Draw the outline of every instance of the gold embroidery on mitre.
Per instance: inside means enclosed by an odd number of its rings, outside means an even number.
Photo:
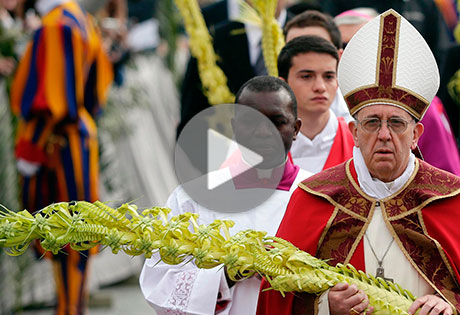
[[[429,106],[429,101],[422,96],[408,89],[396,85],[397,62],[399,51],[399,40],[400,34],[401,16],[392,9],[380,16],[380,23],[376,63],[375,84],[365,85],[352,90],[345,94],[344,97],[347,102],[351,116],[367,105],[382,104],[394,105],[402,108],[418,119],[421,119]],[[389,18],[394,17],[394,22]],[[389,49],[393,53],[388,53]]]

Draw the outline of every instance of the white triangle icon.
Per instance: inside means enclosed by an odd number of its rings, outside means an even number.
[[[259,164],[263,161],[263,156],[227,137],[211,128],[208,128],[207,133],[207,189],[211,190],[231,179],[232,178],[217,178],[214,176],[209,176],[210,172],[217,170],[231,154],[238,150],[239,150],[246,160],[251,161],[251,165],[245,165],[245,167],[239,168],[232,176],[237,176],[255,166]]]

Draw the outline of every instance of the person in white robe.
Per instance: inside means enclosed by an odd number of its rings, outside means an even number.
[[[283,175],[278,185],[269,198],[258,206],[243,212],[224,213],[209,209],[195,202],[187,193],[182,186],[177,187],[168,200],[165,206],[172,209],[172,214],[176,215],[186,212],[192,212],[200,214],[199,223],[208,224],[217,219],[229,219],[235,221],[235,227],[229,231],[233,234],[241,230],[250,229],[265,231],[270,235],[274,235],[284,214],[290,196],[300,181],[312,174],[293,165],[287,154],[300,128],[300,122],[297,118],[295,97],[292,91],[284,81],[274,77],[264,76],[251,79],[242,87],[236,97],[239,104],[247,105],[258,110],[274,122],[283,141],[286,161],[283,166]],[[155,254],[146,261],[140,277],[140,285],[145,298],[158,314],[255,314],[258,295],[261,280],[257,275],[236,283],[226,278],[225,268],[219,266],[212,269],[199,269],[192,263],[172,266],[159,262],[160,256]],[[208,174],[213,180],[222,181],[232,179],[238,191],[238,179],[232,176],[231,165]],[[241,189],[245,193],[257,193],[259,187]],[[267,175],[267,170],[256,169],[257,178]],[[281,119],[282,123],[275,122],[276,119]],[[241,160],[244,164],[244,155]]]

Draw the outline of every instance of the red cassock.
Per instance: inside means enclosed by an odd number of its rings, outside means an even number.
[[[358,270],[365,271],[363,237],[369,217],[378,202],[387,215],[391,228],[390,232],[399,244],[406,257],[410,257],[411,262],[424,277],[436,292],[440,294],[460,310],[460,288],[459,284],[460,252],[460,228],[458,227],[460,215],[460,178],[430,165],[420,160],[416,160],[416,171],[406,186],[390,199],[378,200],[369,197],[361,191],[352,159],[315,175],[302,182],[292,196],[285,215],[278,230],[277,236],[289,241],[299,248],[321,259],[327,259],[331,265],[352,263]],[[302,293],[287,293],[284,299],[279,292],[271,290],[260,293],[257,314],[315,314],[317,307],[317,295]],[[261,289],[269,288],[268,282],[263,281]]]
[[[353,155],[354,140],[352,135],[348,128],[348,124],[343,117],[337,117],[338,122],[338,126],[334,140],[328,156],[326,160],[322,170],[324,170],[337,165],[351,158]],[[297,163],[293,161],[293,158],[291,152],[289,152],[288,157],[293,163],[297,165]],[[302,162],[298,165],[302,167]],[[306,170],[308,169],[304,167]]]
[[[337,130],[336,135],[328,157],[322,170],[324,170],[337,165],[347,160],[353,156],[354,139],[348,127],[347,123],[343,117],[338,117],[338,126]]]

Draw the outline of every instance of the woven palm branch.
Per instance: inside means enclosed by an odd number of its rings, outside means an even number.
[[[382,279],[369,276],[349,265],[332,266],[300,250],[290,243],[279,238],[265,236],[265,232],[250,230],[240,231],[231,237],[229,229],[235,224],[230,220],[216,220],[208,225],[201,225],[197,222],[198,214],[186,213],[168,218],[169,209],[157,207],[143,210],[139,215],[136,205],[126,204],[114,209],[99,201],[92,203],[80,201],[78,202],[52,204],[33,215],[25,210],[16,213],[5,208],[0,212],[0,247],[4,247],[9,255],[22,255],[33,240],[38,239],[44,249],[57,254],[63,246],[69,244],[72,249],[85,250],[98,245],[110,247],[115,254],[121,250],[130,255],[144,255],[149,258],[153,252],[158,251],[163,262],[170,264],[179,264],[192,257],[195,264],[200,268],[212,268],[222,264],[226,266],[230,278],[249,277],[257,272],[266,278],[274,289],[282,293],[295,291],[314,293],[318,294],[341,282],[355,284],[367,294],[371,305],[375,307],[374,314],[406,314],[408,309],[415,299],[410,292],[393,283],[389,283]]]
[[[454,30],[454,36],[457,43],[460,44],[460,19],[456,26]],[[460,1],[457,1],[457,13],[459,13],[460,15]]]
[[[215,54],[212,43],[212,39],[206,26],[198,4],[196,0],[174,0],[175,3],[184,21],[184,25],[189,38],[189,44],[191,53],[197,60],[200,79],[202,83],[204,93],[207,97],[210,104],[214,105],[234,102],[234,96],[230,91],[227,85],[227,78],[221,69],[217,66]]]
[[[460,70],[457,70],[454,74],[449,81],[447,85],[448,92],[451,97],[457,104],[457,106],[460,106]]]
[[[274,76],[278,76],[277,64],[277,60],[279,53],[284,45],[284,39],[282,30],[275,17],[275,13],[278,0],[251,0],[252,7],[242,0],[239,1],[240,11],[240,16],[239,20],[244,23],[254,24],[259,26],[262,30],[262,47],[265,65],[269,75]]]

